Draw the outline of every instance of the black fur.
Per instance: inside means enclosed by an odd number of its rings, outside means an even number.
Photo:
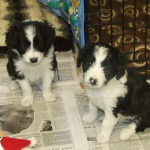
[[[137,124],[137,128],[136,131],[144,131],[145,128],[150,127],[150,116],[149,118],[150,112],[150,86],[145,80],[145,79],[136,73],[128,70],[127,81],[126,85],[128,89],[128,93],[127,94],[124,98],[118,99],[118,103],[116,108],[114,108],[114,113],[117,114],[121,114],[124,116],[135,116],[134,120],[131,121],[133,121]]]
[[[61,52],[63,50],[64,51],[68,51],[72,49],[73,49],[74,45],[72,38],[71,39],[67,39],[63,37],[57,36],[56,35],[55,44],[54,42],[55,51]]]

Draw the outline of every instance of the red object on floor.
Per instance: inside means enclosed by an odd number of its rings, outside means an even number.
[[[4,149],[5,150],[21,150],[21,149],[26,147],[31,144],[31,141],[30,140],[20,139],[13,138],[7,137],[3,137],[0,142],[1,142],[1,144]]]

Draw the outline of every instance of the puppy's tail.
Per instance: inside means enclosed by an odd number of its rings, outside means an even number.
[[[70,50],[74,51],[74,44],[73,39],[67,39],[63,37],[57,36],[56,36],[54,44],[55,51],[61,52],[65,51],[69,51]]]

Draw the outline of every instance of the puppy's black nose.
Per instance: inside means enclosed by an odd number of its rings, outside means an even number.
[[[38,60],[38,58],[36,57],[34,58],[30,58],[30,62],[32,63],[36,63]]]
[[[90,84],[95,85],[97,84],[98,80],[97,79],[93,79],[91,76],[90,78],[89,81],[90,79]]]

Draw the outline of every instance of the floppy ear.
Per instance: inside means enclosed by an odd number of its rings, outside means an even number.
[[[63,37],[57,36],[56,36],[54,44],[55,50],[56,51],[60,52],[64,51],[68,51],[72,49],[73,49],[74,45],[73,40],[71,39],[67,39]]]
[[[13,25],[9,27],[8,31],[6,33],[6,40],[5,41],[6,45],[12,49],[16,49],[17,45],[17,38],[19,29],[17,24],[13,24]]]
[[[118,80],[125,74],[126,64],[126,58],[123,54],[119,53],[118,56],[118,63],[117,72],[116,79]]]
[[[79,49],[79,51],[77,61],[77,67],[79,68],[81,65],[83,61],[85,54],[85,53],[89,48],[91,45],[91,43],[89,42],[87,43],[86,43],[83,49]]]
[[[77,63],[77,68],[80,68],[81,64],[82,64],[85,52],[85,50],[84,49],[80,49],[78,54]]]

